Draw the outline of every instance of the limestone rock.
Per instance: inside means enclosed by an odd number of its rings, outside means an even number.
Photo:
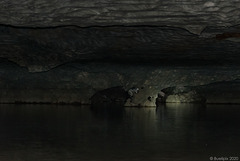
[[[195,91],[188,91],[190,92],[185,92],[177,93],[170,95],[168,95],[166,99],[166,103],[205,103],[205,99],[199,94]]]
[[[239,93],[240,89],[240,79],[235,79],[237,80],[227,81],[221,81],[208,84],[204,85],[191,86],[171,87],[167,87],[169,88],[162,89],[162,91],[166,92],[166,102],[169,103],[225,103],[229,104],[234,103],[240,103],[240,97]]]
[[[139,93],[135,95],[130,106],[155,106],[155,100],[159,92],[163,89],[172,89],[166,87],[172,87],[176,86],[181,87],[194,87],[202,95],[206,98],[209,103],[216,103],[220,102],[224,103],[239,103],[240,98],[239,97],[240,86],[236,79],[240,79],[240,69],[235,67],[219,67],[211,68],[211,71],[207,66],[199,67],[189,67],[182,68],[154,66],[139,64],[126,64],[96,63],[88,63],[84,64],[78,63],[69,63],[50,70],[46,72],[36,73],[29,73],[27,69],[19,66],[16,64],[2,59],[0,62],[0,103],[13,103],[17,102],[36,103],[74,103],[89,104],[91,103],[90,98],[95,94],[100,91],[114,87],[121,86],[125,89],[120,91],[126,91],[132,87],[139,87]],[[168,93],[165,90],[166,96]],[[150,95],[152,99],[149,100]],[[113,97],[118,98],[118,96]]]
[[[158,92],[162,89],[166,89],[167,101],[174,102],[203,102],[202,94],[208,102],[239,103],[239,85],[236,80],[240,78],[240,58],[239,54],[240,48],[240,0],[229,1],[225,0],[218,1],[194,0],[123,0],[119,1],[113,0],[27,0],[0,0],[0,90],[0,103],[26,102],[31,103],[76,103],[89,104],[91,96],[94,102],[113,102],[119,100],[129,106],[155,106],[155,102]],[[115,95],[135,86],[144,87],[139,93],[125,103],[125,94]],[[210,84],[224,81],[224,84]],[[112,87],[122,86],[124,89]],[[178,86],[187,88],[174,88]]]
[[[0,20],[0,24],[4,24],[16,26],[41,27],[75,25],[83,27],[92,26],[133,25],[150,25],[167,26],[184,27],[188,29],[193,33],[200,33],[205,26],[233,26],[240,23],[239,12],[240,3],[238,0],[230,1],[213,1],[197,0],[199,1],[191,0],[170,0],[166,1],[158,0],[141,0],[137,1],[127,0],[117,2],[114,0],[101,0],[103,1],[93,0],[89,1],[85,0],[73,0],[69,1],[61,0],[47,1],[49,0],[11,0],[13,1],[0,0],[0,11],[1,15]]]

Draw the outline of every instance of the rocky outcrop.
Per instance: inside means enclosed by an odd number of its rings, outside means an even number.
[[[191,0],[188,1],[184,0],[170,0],[166,1],[158,0],[142,0],[138,1],[126,0],[117,2],[114,0],[101,0],[103,1],[93,0],[89,1],[85,0],[73,0],[69,1],[59,0],[50,1],[46,0],[14,0],[10,1],[0,0],[0,11],[1,15],[0,20],[0,24],[4,24],[16,26],[33,27],[48,27],[59,26],[74,25],[83,27],[94,26],[103,26],[122,25],[126,26],[131,25],[148,25],[167,26],[182,27],[192,32],[199,34],[207,26],[232,26],[240,23],[239,12],[240,2],[236,0],[232,1],[220,1],[212,0],[214,1],[197,0],[199,1]]]
[[[240,1],[236,0],[232,1],[177,0],[140,0],[136,1],[128,0],[117,1],[113,0],[73,0],[69,1],[59,0],[14,0],[10,1],[0,0],[0,91],[0,103],[76,103],[87,104],[91,103],[90,97],[93,102],[114,102],[120,97],[125,106],[155,106],[155,100],[160,90],[169,87],[194,87],[194,89],[181,91],[174,91],[166,97],[166,102],[202,102],[202,93],[207,102],[238,102],[239,98],[233,96],[240,91],[237,84],[235,89],[231,86],[227,87],[227,83],[222,86],[214,85],[208,86],[207,84],[223,81],[229,82],[240,78],[240,58],[239,54],[240,48],[240,20],[239,13]],[[133,87],[139,88],[139,92],[135,94],[125,102],[123,96],[117,96],[115,90],[118,85],[124,88],[116,91],[123,93]],[[224,101],[220,100],[221,96],[216,92],[217,98],[213,92],[223,90],[222,94],[226,95]],[[206,90],[213,90],[207,93],[202,85],[206,85]]]
[[[166,93],[165,99],[164,99],[166,103],[204,103],[206,102],[206,98],[202,95],[196,90],[196,87],[185,87],[187,86],[181,87],[182,86],[178,87],[172,87],[161,90]]]
[[[90,98],[95,94],[103,90],[110,89],[113,87],[122,86],[125,91],[133,87],[139,87],[139,92],[133,96],[132,100],[127,100],[124,106],[155,106],[155,100],[159,91],[167,87],[182,86],[199,86],[222,81],[228,82],[236,79],[240,79],[240,69],[235,67],[214,67],[210,68],[206,66],[202,67],[177,67],[157,66],[138,64],[122,64],[100,63],[69,63],[50,70],[46,72],[36,73],[29,73],[27,69],[8,61],[1,61],[0,66],[0,103],[69,103],[90,104],[91,102]],[[239,90],[237,83],[236,86],[229,86],[229,88],[218,85],[214,88],[206,87],[206,89],[211,89],[217,93],[216,98],[212,91],[211,98],[218,102],[224,100],[222,96],[218,98],[219,94],[229,95],[228,99],[231,95],[238,96],[237,94]],[[229,89],[228,92],[218,92],[220,89],[223,90]],[[196,89],[203,93],[203,88]],[[240,100],[235,96],[235,102]],[[210,101],[208,98],[206,102]],[[209,98],[211,97],[206,95]]]
[[[229,81],[222,81],[208,84],[199,86],[189,86],[173,87],[169,87],[161,90],[166,93],[165,99],[167,104],[168,103],[225,103],[229,104],[234,103],[240,103],[240,97],[239,93],[240,89],[240,81],[238,78],[237,80]]]

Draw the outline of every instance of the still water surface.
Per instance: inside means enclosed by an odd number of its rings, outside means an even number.
[[[207,106],[188,104],[167,104],[166,106],[157,108],[121,108],[94,110],[87,106],[70,106],[40,105],[0,105],[0,161],[181,161],[185,161],[190,160],[195,161],[209,161],[211,157],[240,157],[240,105],[205,105]]]

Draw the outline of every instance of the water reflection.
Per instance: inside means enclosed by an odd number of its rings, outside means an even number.
[[[115,160],[120,161],[136,160],[143,161],[147,160],[151,161],[182,160],[207,160],[211,156],[221,156],[238,155],[238,151],[240,143],[240,127],[239,123],[240,119],[240,109],[239,105],[207,105],[207,106],[192,104],[168,104],[156,108],[123,108],[118,107],[112,108],[108,106],[100,107],[80,106],[82,107],[74,106],[28,105],[0,105],[0,160],[7,161],[66,161],[75,161],[79,160],[90,161],[90,160],[99,161]]]
[[[110,120],[112,119],[117,120],[117,119],[121,120],[123,118],[125,111],[125,107],[124,109],[123,105],[114,103],[113,104],[109,103],[111,104],[99,104],[91,105],[90,109],[91,109],[92,114],[97,118],[102,119],[110,119]]]
[[[186,118],[194,120],[200,120],[205,118],[206,110],[206,104],[199,104],[183,103],[179,104],[173,103],[168,103],[165,105],[165,109],[169,109],[167,110],[172,112],[170,113],[175,115],[171,117],[178,119],[176,118],[183,118],[187,119]]]

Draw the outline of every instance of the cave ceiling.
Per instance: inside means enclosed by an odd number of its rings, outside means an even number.
[[[190,65],[195,64],[232,65],[238,65],[240,61],[239,51],[240,51],[240,0],[214,0],[210,1],[200,0],[170,0],[166,1],[160,0],[93,0],[89,1],[85,0],[11,0],[0,0],[0,58],[12,61],[22,66],[27,67],[29,71],[34,72],[46,71],[62,64],[74,61],[107,61],[105,60],[124,62],[152,62],[158,64],[169,64]]]

